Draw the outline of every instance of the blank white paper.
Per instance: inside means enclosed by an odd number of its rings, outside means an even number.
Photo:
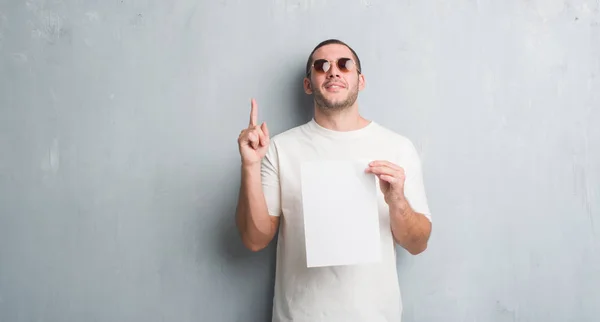
[[[301,171],[302,195],[305,233],[307,267],[316,267],[365,264],[379,261],[381,257],[376,178],[373,174],[365,173],[368,161],[315,161],[303,163]]]

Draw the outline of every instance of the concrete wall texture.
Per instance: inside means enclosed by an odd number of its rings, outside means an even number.
[[[247,125],[251,97],[257,97],[260,121],[266,120],[273,135],[308,120],[312,114],[311,99],[302,93],[302,72],[308,54],[320,40],[337,37],[350,43],[359,53],[368,85],[358,98],[364,115],[413,139],[421,155],[434,226],[429,250],[415,258],[399,249],[399,273],[407,322],[502,321],[599,321],[600,315],[600,4],[595,0],[497,0],[419,1],[365,0],[296,1],[0,0],[0,321],[266,321],[270,320],[274,269],[274,245],[256,254],[243,249],[233,222],[239,179],[238,133]]]

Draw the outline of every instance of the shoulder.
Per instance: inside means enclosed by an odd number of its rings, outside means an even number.
[[[286,146],[295,143],[304,139],[310,139],[310,127],[309,123],[305,123],[291,128],[275,135],[270,138],[271,144],[277,146]]]
[[[308,129],[309,125],[307,124],[301,124],[277,134],[271,136],[269,146],[267,153],[267,158],[277,158],[280,154],[297,150],[301,146],[302,142],[310,142],[310,137]]]
[[[420,154],[412,140],[408,137],[404,135],[383,126],[377,124],[377,130],[378,140],[383,140],[387,148],[393,150],[396,156],[396,161],[404,167],[416,173],[420,172],[421,164],[421,158]]]
[[[272,140],[279,141],[284,141],[289,139],[293,139],[297,137],[302,134],[307,126],[307,124],[303,124],[291,128],[275,135],[272,138]]]
[[[373,132],[379,140],[382,140],[386,142],[390,145],[405,152],[416,152],[415,147],[411,139],[404,135],[386,127],[378,123],[374,122],[374,128]]]

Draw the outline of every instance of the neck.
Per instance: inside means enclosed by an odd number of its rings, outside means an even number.
[[[324,110],[315,105],[315,111],[314,118],[316,123],[325,128],[336,131],[351,131],[360,129],[368,125],[370,122],[359,114],[357,103],[349,107],[339,110]]]

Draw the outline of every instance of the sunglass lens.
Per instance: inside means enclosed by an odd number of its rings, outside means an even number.
[[[343,71],[346,72],[350,71],[353,66],[353,62],[351,59],[347,58],[342,58],[338,60],[338,68]]]
[[[319,72],[325,73],[326,72],[330,69],[330,64],[327,60],[323,59],[319,59],[314,62],[314,68]]]

